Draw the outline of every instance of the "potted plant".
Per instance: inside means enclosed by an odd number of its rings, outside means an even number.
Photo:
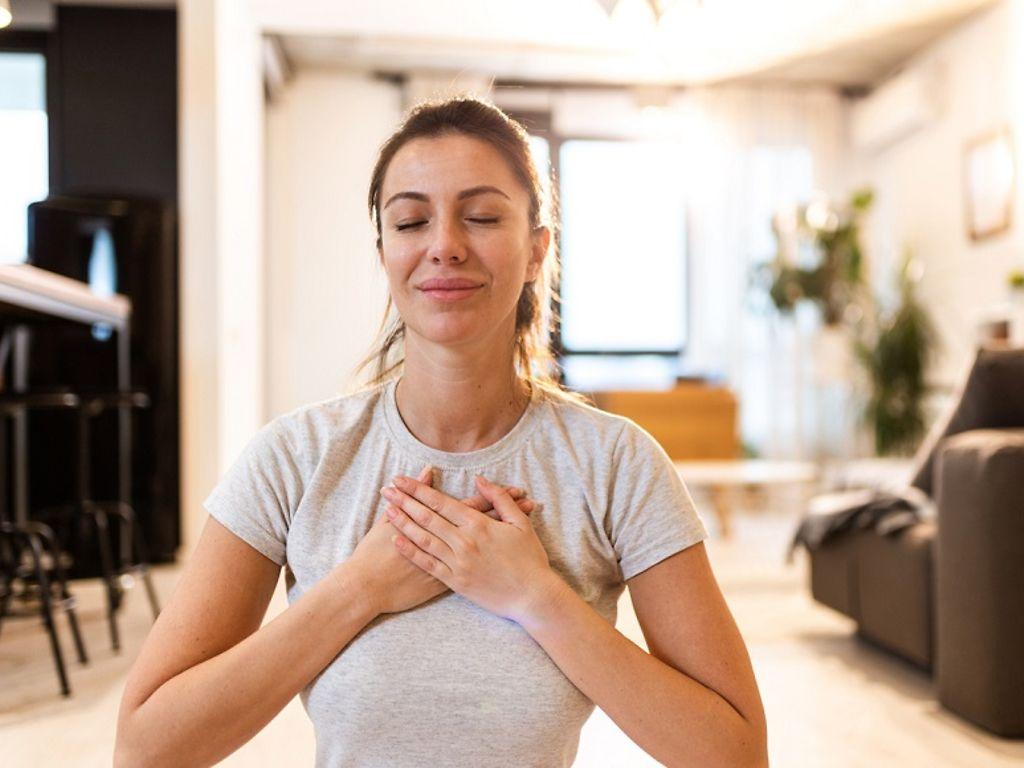
[[[1010,294],[1010,342],[1018,346],[1024,346],[1024,269],[1014,269],[1006,276]]]
[[[934,352],[937,338],[931,318],[916,297],[916,286],[921,274],[919,265],[907,252],[898,275],[899,287],[899,304],[887,313],[874,313],[873,322],[863,324],[855,346],[857,357],[867,375],[868,393],[864,415],[872,429],[876,453],[880,455],[907,453],[915,449],[926,428],[924,400],[928,390],[925,379],[926,368]]]
[[[1011,293],[1011,299],[1015,301],[1020,301],[1024,300],[1024,269],[1015,269],[1010,271],[1007,277],[1007,283]]]
[[[873,202],[873,193],[869,188],[855,191],[844,206],[835,207],[822,200],[799,207],[793,217],[777,216],[772,220],[778,246],[775,258],[766,268],[767,293],[777,310],[789,314],[800,300],[811,301],[819,307],[823,323],[827,326],[839,326],[849,306],[857,302],[864,286],[863,259],[860,241],[860,221]],[[810,245],[811,257],[806,264],[798,263],[799,251],[802,245]]]

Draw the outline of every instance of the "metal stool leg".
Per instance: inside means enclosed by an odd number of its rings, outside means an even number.
[[[63,696],[69,696],[71,692],[60,643],[52,613],[50,585],[43,562],[43,550],[40,537],[36,534],[27,531],[23,534],[32,557],[36,580],[39,585],[42,617],[49,636]]]
[[[159,616],[160,610],[159,603],[151,577],[148,560],[148,552],[141,526],[138,525],[136,512],[132,506],[123,502],[113,502],[109,505],[122,521],[122,537],[131,541],[131,555],[130,562],[120,564],[119,570],[127,570],[138,571],[143,579],[154,620]]]
[[[116,616],[116,612],[120,604],[120,588],[117,582],[109,535],[108,517],[104,509],[90,501],[89,474],[90,470],[89,451],[90,432],[89,427],[89,414],[86,408],[81,408],[79,412],[78,425],[78,499],[83,513],[93,521],[96,533],[107,597],[107,618],[114,652],[120,652],[120,642]]]
[[[80,632],[75,611],[75,599],[69,592],[63,566],[60,557],[61,551],[52,529],[43,524],[37,523],[31,525],[31,530],[48,544],[54,563],[54,573],[59,591],[62,607],[67,617],[71,630],[79,662],[83,664],[88,664],[88,658]]]
[[[140,526],[135,526],[136,535],[135,540],[135,544],[138,554],[138,560],[151,609],[154,621],[157,619],[160,613],[160,607],[157,595],[152,579],[148,558],[148,552]]]
[[[12,548],[13,535],[3,523],[3,528],[0,532],[0,573],[2,593],[0,593],[0,628],[2,628],[3,620],[7,613],[7,609],[14,590],[15,570],[15,559],[14,554],[17,550],[16,546]]]
[[[120,589],[116,578],[110,543],[108,517],[105,511],[88,502],[84,504],[87,513],[93,521],[97,536],[107,596],[107,616],[113,651],[120,652],[120,642],[116,616],[116,612],[120,605]]]

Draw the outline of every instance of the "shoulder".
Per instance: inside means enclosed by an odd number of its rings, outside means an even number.
[[[616,460],[625,454],[648,453],[662,451],[660,444],[643,428],[630,418],[602,410],[589,402],[576,399],[572,394],[545,389],[542,396],[548,408],[549,421],[564,432],[574,443],[580,443],[600,449],[602,453]]]
[[[298,406],[271,419],[260,431],[265,440],[282,446],[299,456],[319,455],[331,442],[351,436],[365,435],[371,428],[384,385],[378,385],[349,394],[338,395]]]

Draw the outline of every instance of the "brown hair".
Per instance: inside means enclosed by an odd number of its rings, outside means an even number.
[[[531,231],[547,224],[554,234],[554,183],[552,187],[551,211],[544,211],[541,180],[532,158],[526,130],[496,106],[474,97],[461,96],[439,101],[428,101],[414,107],[394,134],[382,145],[371,178],[368,197],[369,214],[377,233],[376,243],[378,252],[382,249],[381,198],[382,184],[390,163],[400,148],[415,138],[434,138],[457,134],[483,140],[499,151],[529,196],[528,218]],[[536,280],[524,284],[516,309],[515,328],[515,366],[520,378],[543,391],[576,397],[575,393],[566,392],[554,377],[555,363],[548,344],[548,335],[555,318],[550,306],[558,271],[557,262],[552,253],[544,262]],[[357,374],[372,363],[376,363],[375,373],[366,386],[382,384],[399,370],[404,362],[404,355],[390,361],[392,351],[405,336],[405,323],[397,313],[391,314],[393,303],[389,294],[378,336],[372,350],[354,370]]]

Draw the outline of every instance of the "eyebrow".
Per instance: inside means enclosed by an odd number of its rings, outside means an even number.
[[[491,193],[498,194],[510,200],[511,198],[503,191],[497,187],[486,185],[480,185],[463,190],[458,193],[457,199],[461,200],[480,195]],[[395,194],[387,201],[381,210],[385,209],[393,202],[398,199],[410,199],[425,202],[429,202],[429,197],[425,194],[413,191],[403,191]]]

